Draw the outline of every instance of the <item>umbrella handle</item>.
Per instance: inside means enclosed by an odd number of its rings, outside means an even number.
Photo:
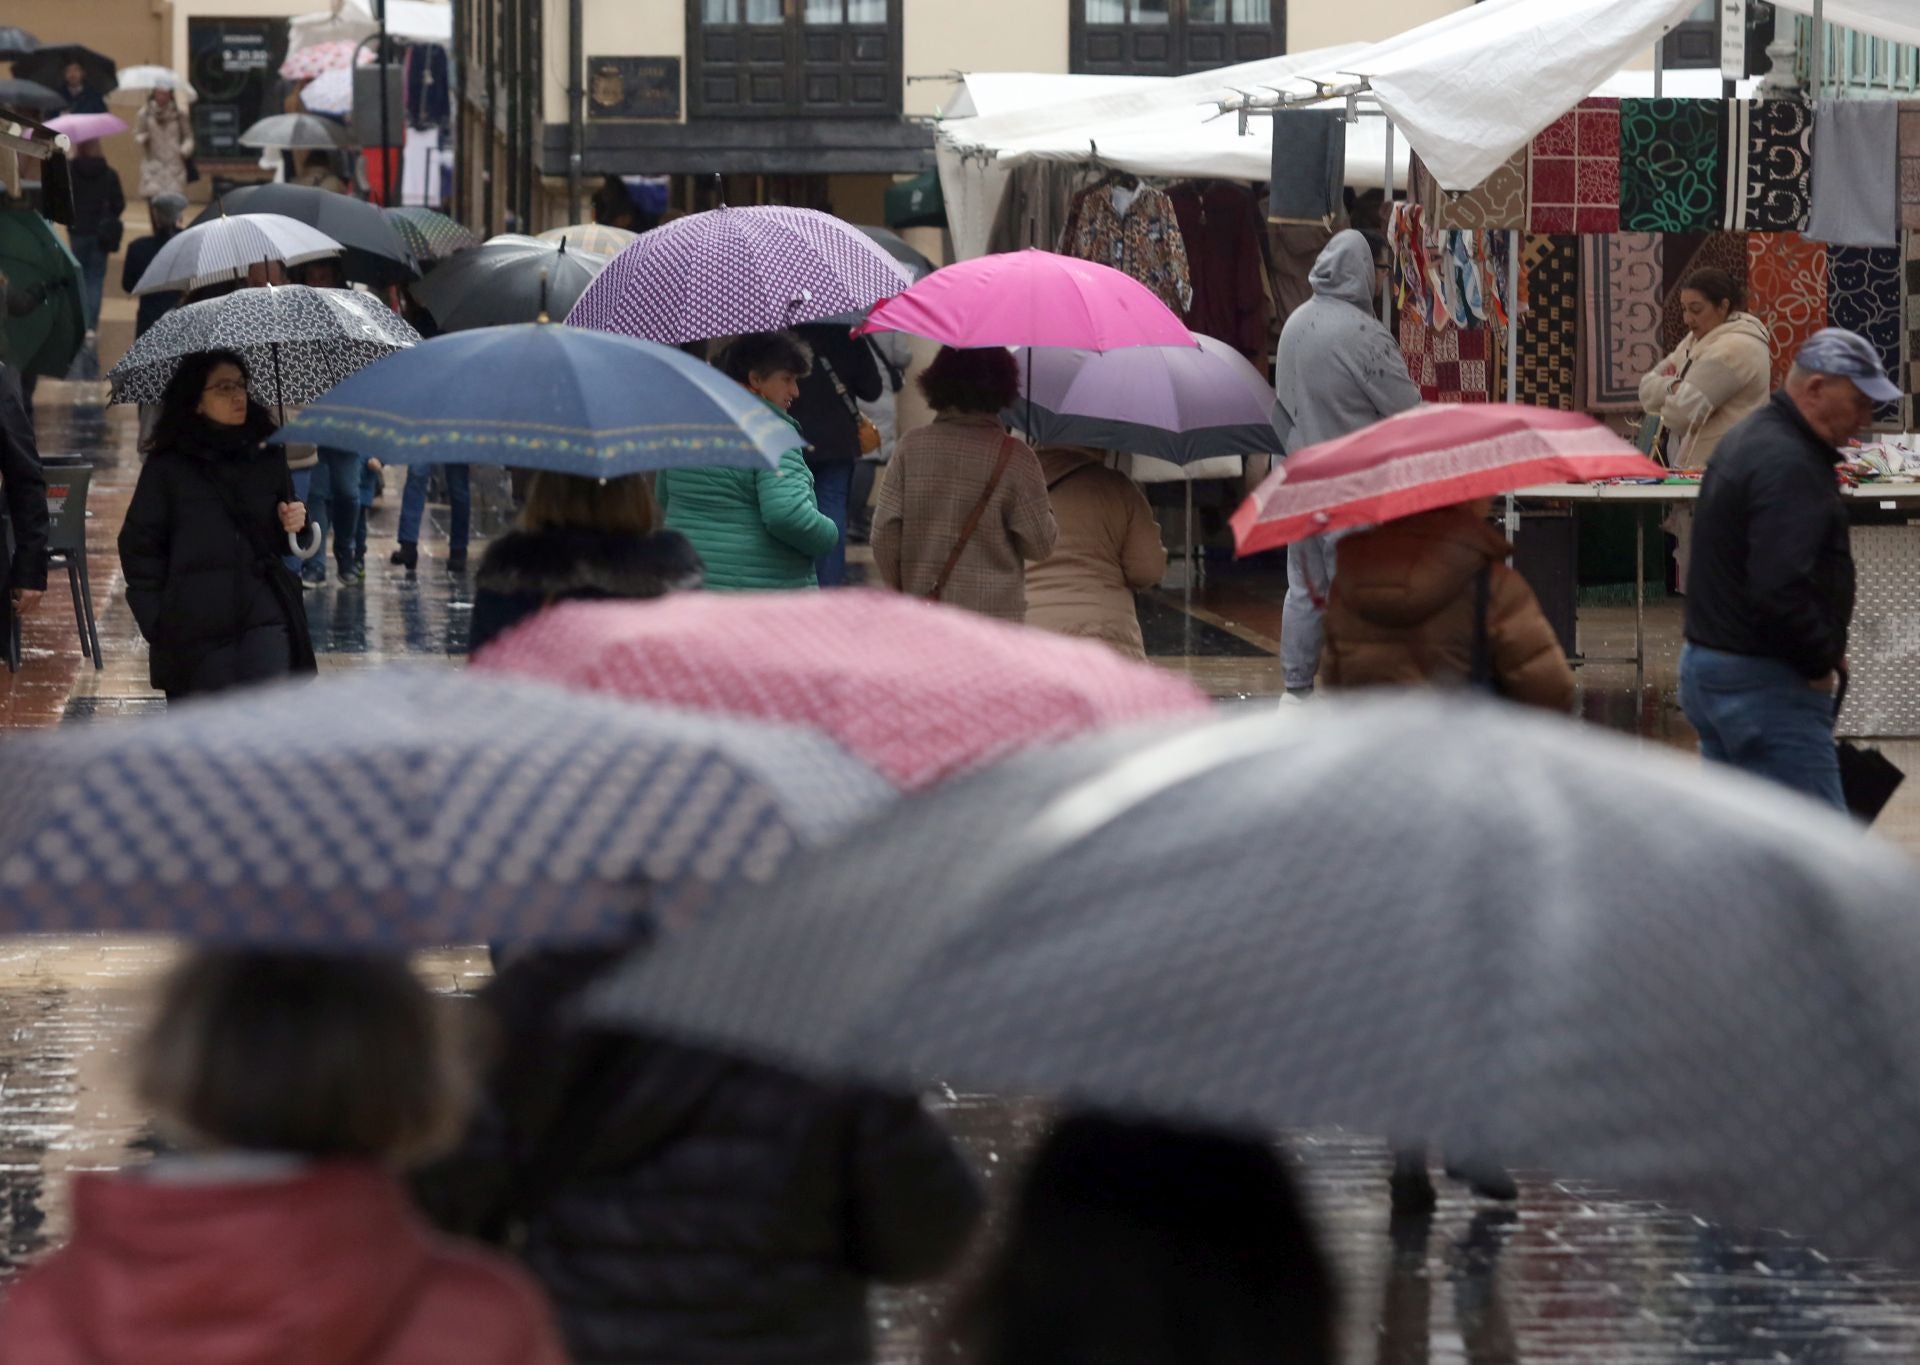
[[[310,521],[298,532],[287,532],[291,552],[303,561],[310,560],[322,549],[322,534],[318,526]],[[310,545],[304,543],[310,532],[312,540]]]

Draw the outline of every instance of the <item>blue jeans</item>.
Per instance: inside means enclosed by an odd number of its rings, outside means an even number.
[[[850,498],[855,469],[854,462],[822,465],[814,470],[816,498],[819,511],[833,521],[839,532],[839,539],[835,548],[815,561],[818,583],[823,588],[842,586],[845,580],[848,519]]]
[[[356,564],[355,547],[361,514],[359,489],[364,460],[353,452],[321,447],[319,464],[312,470],[310,516],[319,529],[323,542],[328,529],[333,531],[335,561],[344,574]]]
[[[1699,733],[1702,756],[1773,780],[1842,811],[1846,809],[1835,745],[1835,698],[1829,693],[1814,688],[1792,667],[1777,660],[1726,653],[1688,643],[1682,652],[1680,672],[1680,700],[1687,719]]]
[[[81,269],[86,327],[90,331],[97,329],[102,305],[103,293],[109,257],[96,234],[74,232],[69,234],[72,252]]]
[[[465,558],[470,536],[471,499],[470,468],[465,464],[442,465],[447,483],[451,515],[449,542],[450,557]],[[410,465],[408,469],[399,516],[397,538],[400,544],[417,544],[425,511],[428,487],[432,465]]]

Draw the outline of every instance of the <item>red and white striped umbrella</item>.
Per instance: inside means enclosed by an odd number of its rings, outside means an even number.
[[[302,80],[315,78],[329,71],[347,69],[355,65],[372,65],[374,58],[371,49],[349,40],[335,40],[305,46],[289,54],[278,70],[283,79]]]
[[[1255,553],[1316,535],[1405,517],[1444,506],[1542,484],[1664,477],[1665,471],[1598,421],[1584,415],[1515,404],[1427,405],[1393,416],[1345,437],[1305,448],[1290,456],[1237,510],[1231,522],[1239,555]]]

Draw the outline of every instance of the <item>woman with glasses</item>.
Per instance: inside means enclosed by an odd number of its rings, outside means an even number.
[[[151,684],[173,700],[316,671],[298,580],[284,563],[288,534],[306,526],[306,509],[296,498],[284,452],[262,443],[275,428],[266,410],[249,396],[247,364],[238,353],[212,350],[185,358],[167,387],[118,544],[130,607],[149,646]]]

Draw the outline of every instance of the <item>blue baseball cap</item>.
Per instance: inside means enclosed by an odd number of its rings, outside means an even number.
[[[1796,367],[1806,372],[1850,379],[1866,397],[1877,403],[1895,402],[1903,397],[1902,390],[1888,378],[1879,354],[1871,342],[1854,332],[1839,327],[1829,327],[1816,332],[1802,347],[1793,361]]]

